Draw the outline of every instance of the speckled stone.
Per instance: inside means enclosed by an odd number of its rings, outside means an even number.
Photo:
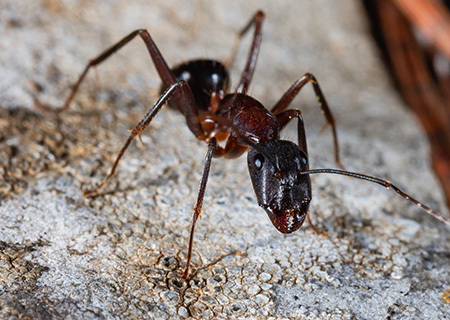
[[[279,234],[255,200],[244,158],[230,161],[214,158],[202,213],[196,229],[191,275],[187,283],[181,280],[187,248],[192,213],[207,147],[189,132],[182,117],[173,110],[163,110],[143,135],[143,143],[133,143],[120,165],[116,175],[97,197],[85,199],[82,194],[104,178],[127,134],[157,99],[159,81],[142,41],[137,39],[88,76],[70,110],[58,119],[33,108],[33,83],[40,89],[39,96],[46,104],[60,105],[85,63],[110,45],[136,28],[147,28],[171,65],[196,57],[226,58],[239,28],[261,7],[267,14],[260,57],[249,93],[270,108],[297,77],[308,71],[317,76],[337,121],[343,162],[348,169],[387,178],[434,208],[447,212],[436,181],[429,168],[428,144],[413,118],[400,101],[374,47],[360,1],[237,1],[161,1],[1,0],[0,8],[0,222],[0,318],[46,319],[448,319],[450,307],[442,292],[450,289],[450,233],[447,228],[390,191],[371,184],[340,176],[314,175],[311,220],[328,235],[316,235],[307,224],[291,235]],[[324,122],[311,89],[307,85],[291,106],[302,110],[307,128],[311,168],[334,167],[331,133],[318,134]],[[232,84],[237,83],[249,44],[246,37],[232,72]],[[282,138],[296,140],[294,124],[282,132]]]

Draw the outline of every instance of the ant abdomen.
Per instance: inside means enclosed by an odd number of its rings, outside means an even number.
[[[228,91],[229,79],[229,75],[227,70],[221,62],[214,60],[198,59],[179,64],[172,69],[174,76],[179,80],[183,80],[187,82],[192,92],[198,109],[208,111],[212,111],[211,96],[217,95],[216,99],[219,101],[219,95]]]

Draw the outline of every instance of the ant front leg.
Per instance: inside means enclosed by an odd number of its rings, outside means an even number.
[[[250,29],[253,24],[255,27],[252,43],[246,65],[243,72],[238,86],[236,90],[237,93],[246,93],[247,90],[253,76],[254,71],[256,66],[256,63],[259,52],[262,39],[262,25],[264,21],[265,17],[265,13],[261,11],[257,11],[256,13],[245,27],[238,33],[234,44],[232,48],[232,52],[229,58],[224,64],[227,68],[231,68],[231,67],[234,62],[236,57],[239,44],[243,37]]]
[[[213,137],[208,144],[208,150],[206,155],[204,168],[201,181],[199,190],[196,204],[194,208],[193,207],[194,212],[191,229],[189,241],[188,251],[185,271],[184,271],[183,275],[183,279],[187,279],[189,271],[189,269],[192,253],[193,242],[195,227],[196,222],[200,216],[203,203],[203,200],[205,192],[211,164],[213,154],[217,146],[216,138]]]
[[[118,165],[125,152],[132,141],[135,137],[141,135],[143,130],[149,125],[152,120],[161,109],[164,105],[169,99],[177,90],[177,89],[181,90],[182,87],[185,87],[189,85],[183,80],[180,80],[169,87],[148,112],[134,128],[131,132],[129,137],[124,145],[121,149],[118,155],[108,176],[95,188],[84,192],[84,196],[89,196],[93,194],[98,193],[99,189],[103,187],[114,175]]]
[[[291,120],[296,118],[298,119],[297,126],[298,145],[300,150],[304,152],[306,156],[308,156],[307,145],[307,141],[304,122],[301,111],[299,110],[291,109],[280,113],[276,115],[276,117],[280,125],[280,129],[283,129]],[[326,235],[326,232],[318,230],[315,226],[311,220],[309,212],[308,211],[307,218],[309,223],[314,232],[318,234]],[[309,169],[309,162],[306,167]]]
[[[296,96],[301,89],[306,83],[311,82],[313,86],[315,92],[320,106],[328,124],[331,125],[334,143],[335,157],[335,162],[339,167],[344,168],[340,160],[339,151],[339,147],[336,128],[336,124],[333,116],[323,93],[315,77],[311,73],[306,73],[296,81],[292,85],[270,111],[274,114],[277,115],[286,110],[292,101]]]
[[[308,155],[307,146],[306,134],[305,130],[304,121],[300,110],[291,109],[280,113],[276,115],[276,117],[280,125],[280,129],[282,129],[286,126],[289,121],[295,118],[299,119],[298,120],[297,129],[298,144],[300,149],[301,150],[307,155]]]

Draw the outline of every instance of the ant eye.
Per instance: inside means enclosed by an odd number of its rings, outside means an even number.
[[[300,167],[298,168],[307,167],[308,163],[307,157],[295,157],[295,160],[296,164]]]
[[[263,155],[261,154],[257,154],[256,156],[255,154],[254,161],[254,165],[255,165],[257,169],[261,169],[263,165],[264,161],[265,160]]]
[[[180,77],[180,79],[182,79],[186,81],[187,83],[191,78],[191,73],[187,71],[183,71],[183,72]]]
[[[307,166],[308,162],[306,157],[302,157],[301,161],[304,166]]]

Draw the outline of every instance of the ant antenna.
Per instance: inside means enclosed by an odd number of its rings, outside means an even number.
[[[393,184],[388,180],[381,179],[376,177],[354,172],[347,171],[334,169],[313,169],[299,172],[301,174],[305,175],[309,174],[326,173],[343,175],[352,177],[372,182],[383,186],[387,189],[391,188],[401,196],[407,200],[413,203],[417,206],[425,211],[437,219],[443,222],[448,226],[450,226],[450,219],[446,217],[417,200],[412,197]]]

